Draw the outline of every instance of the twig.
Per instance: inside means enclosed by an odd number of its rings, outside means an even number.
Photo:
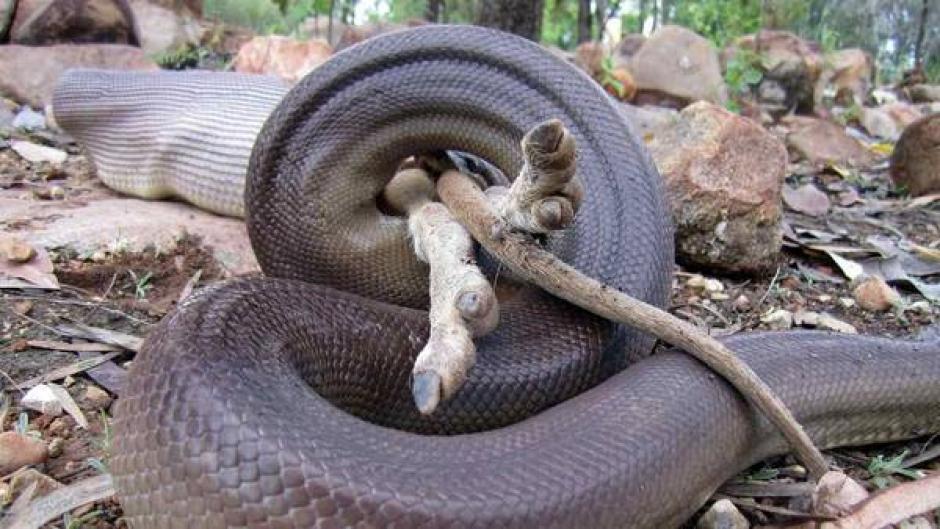
[[[68,512],[83,505],[97,501],[103,500],[115,495],[113,483],[110,475],[102,474],[67,486],[53,491],[31,502],[23,509],[11,514],[4,527],[8,529],[36,529]]]
[[[104,363],[120,355],[120,352],[113,352],[77,361],[61,368],[55,369],[45,374],[34,377],[16,385],[17,390],[27,389],[43,383],[61,379],[79,373],[86,371]]]
[[[721,375],[759,409],[778,428],[813,477],[821,477],[827,470],[826,461],[784,404],[760,378],[728,349],[687,322],[681,320],[658,308],[642,302],[584,275],[520,234],[505,230],[502,222],[491,209],[484,195],[471,179],[451,169],[440,177],[437,184],[438,194],[454,215],[483,247],[521,277],[552,294],[601,316],[645,331],[687,351]]]
[[[904,483],[881,492],[862,502],[853,513],[834,522],[822,524],[821,529],[876,529],[892,525],[911,517],[940,507],[940,471],[920,480]]]
[[[757,305],[758,308],[763,305],[764,302],[768,296],[775,285],[779,277],[781,268],[778,266],[775,271],[775,273],[768,287],[758,302]]]
[[[102,328],[90,326],[79,323],[73,323],[71,324],[61,324],[49,329],[58,334],[74,338],[88,339],[103,343],[117,346],[138,353],[143,343],[143,339],[139,337]]]

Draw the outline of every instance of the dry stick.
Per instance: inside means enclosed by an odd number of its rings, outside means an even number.
[[[607,319],[622,323],[652,334],[673,345],[682,348],[722,376],[760,410],[780,431],[813,477],[819,479],[828,469],[824,458],[784,404],[756,374],[731,351],[690,324],[658,308],[638,300],[583,274],[536,245],[527,237],[505,229],[503,223],[492,210],[484,195],[474,182],[459,172],[450,169],[440,177],[437,184],[438,195],[454,215],[483,247],[525,280],[539,286],[548,292]]]

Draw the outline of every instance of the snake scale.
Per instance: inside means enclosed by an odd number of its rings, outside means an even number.
[[[786,448],[775,431],[726,384],[690,357],[671,351],[651,355],[653,339],[604,321],[527,286],[501,291],[501,326],[478,342],[479,357],[466,385],[430,418],[416,414],[408,387],[412,363],[427,336],[427,271],[410,253],[405,219],[384,214],[377,197],[405,156],[450,149],[476,154],[513,176],[522,164],[519,140],[528,128],[548,118],[561,118],[578,142],[585,201],[574,227],[548,240],[549,249],[581,270],[646,302],[665,306],[672,272],[672,234],[659,176],[639,141],[593,81],[536,45],[503,33],[472,27],[432,26],[383,35],[341,52],[289,91],[274,81],[233,74],[71,72],[56,89],[55,119],[86,146],[103,180],[120,191],[151,197],[176,196],[225,214],[245,215],[254,248],[267,277],[224,282],[189,297],[153,331],[131,369],[131,378],[117,405],[112,469],[126,517],[134,528],[577,528],[672,527],[683,523],[729,476]],[[780,395],[819,445],[826,447],[901,439],[940,430],[940,343],[806,332],[744,334],[724,340]]]

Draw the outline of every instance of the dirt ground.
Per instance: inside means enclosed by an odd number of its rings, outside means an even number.
[[[58,449],[39,470],[62,484],[73,483],[106,470],[110,445],[110,409],[114,398],[119,398],[121,375],[134,355],[126,350],[102,366],[58,380],[76,400],[91,426],[81,430],[70,415],[54,418],[18,407],[18,383],[77,362],[77,355],[43,342],[67,342],[59,348],[84,341],[64,336],[58,325],[76,322],[143,338],[189,289],[217,281],[224,275],[211,253],[197,239],[185,238],[173,250],[133,252],[110,251],[81,256],[69,251],[53,251],[51,256],[60,290],[0,288],[0,367],[8,399],[0,423],[4,431],[18,429],[35,434]],[[780,326],[769,315],[775,311],[824,313],[854,327],[859,333],[911,337],[937,323],[940,309],[914,290],[901,289],[901,302],[892,310],[875,312],[859,308],[850,285],[830,259],[791,241],[776,270],[761,277],[719,278],[677,268],[670,311],[718,335]],[[852,184],[866,202],[880,205],[875,213],[848,208],[835,211],[823,225],[844,225],[852,240],[880,234],[900,234],[925,247],[936,248],[940,241],[940,201],[910,209],[908,199],[891,195],[884,168],[873,171],[865,182]],[[742,474],[718,494],[732,499],[754,524],[775,524],[801,521],[807,498],[787,492],[804,479],[803,471],[789,456],[762,463]],[[834,463],[873,489],[909,479],[905,462],[927,453],[914,468],[940,470],[938,439],[928,438],[884,446],[828,451]],[[51,187],[61,188],[68,199],[93,198],[97,191],[84,156],[74,156],[60,169],[26,163],[0,145],[0,187],[30,194],[29,200],[55,200]],[[76,510],[45,526],[52,528],[92,527],[97,528],[125,527],[118,504],[111,500]],[[791,182],[812,180],[824,186],[831,175],[791,176]],[[112,399],[88,399],[89,385],[104,388]],[[822,222],[789,212],[789,224]],[[3,229],[30,229],[26,226],[5,225]]]

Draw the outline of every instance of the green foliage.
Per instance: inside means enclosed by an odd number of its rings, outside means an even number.
[[[929,83],[934,84],[940,84],[940,53],[928,57],[924,65],[924,72]]]
[[[177,49],[160,53],[154,56],[153,59],[161,68],[172,70],[180,70],[197,67],[204,58],[208,57],[208,51],[204,48],[185,45]]]
[[[768,481],[778,477],[780,473],[777,469],[769,467],[764,467],[754,472],[747,475],[747,481]]]
[[[283,16],[279,9],[269,0],[204,0],[203,11],[206,18],[217,19],[225,23],[252,28],[257,31],[262,31],[273,25],[283,21]]]
[[[541,39],[543,43],[556,46],[563,49],[573,49],[577,43],[577,13],[578,9],[577,2],[566,0],[546,0],[544,7]]]
[[[695,1],[685,0],[675,2],[675,12],[669,22],[687,27],[706,37],[718,46],[722,46],[735,37],[757,31],[761,26],[762,13],[760,0],[699,0]]]
[[[908,452],[905,450],[893,458],[885,459],[883,455],[878,455],[869,462],[868,470],[871,475],[871,480],[874,485],[881,489],[888,487],[891,483],[890,476],[894,474],[902,475],[911,479],[918,479],[922,477],[919,472],[903,467],[902,464]]]
[[[599,83],[606,89],[611,89],[616,92],[616,93],[619,98],[623,98],[625,89],[625,87],[621,81],[614,76],[614,67],[613,56],[607,55],[602,62]]]
[[[737,99],[749,95],[753,87],[760,83],[763,77],[763,72],[761,68],[761,58],[757,53],[746,49],[738,49],[728,62],[725,69],[724,78],[729,90],[729,99],[727,105],[728,109],[736,112],[740,110]]]

